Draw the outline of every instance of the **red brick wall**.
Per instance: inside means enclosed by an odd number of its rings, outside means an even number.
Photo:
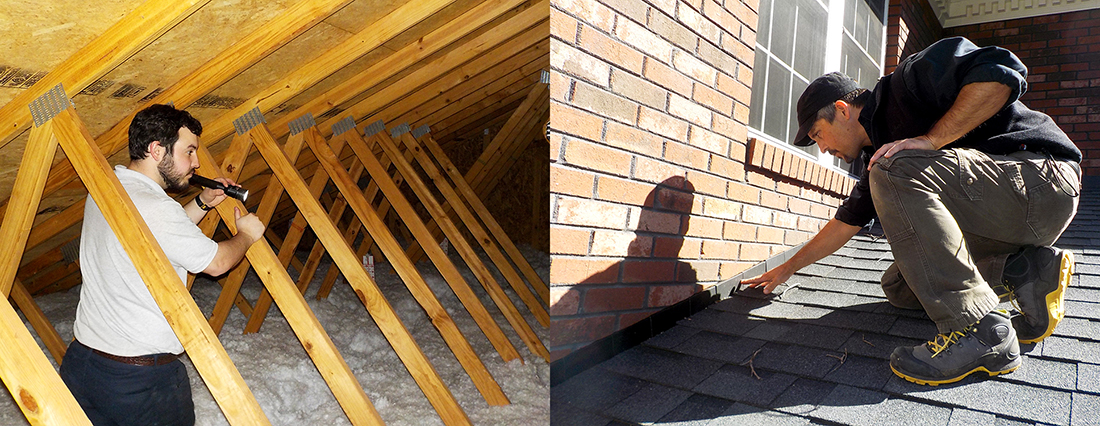
[[[891,73],[902,59],[925,48],[941,38],[944,31],[936,16],[935,12],[926,0],[890,0],[887,21],[887,47],[884,69],[885,74]]]
[[[757,0],[553,0],[551,7],[551,126],[550,161],[551,335],[549,345],[554,360],[636,322],[810,238],[832,215],[847,184],[847,177],[762,142],[750,146],[746,127],[753,74]]]
[[[1052,117],[1084,153],[1083,169],[1086,175],[1100,175],[1100,9],[1059,14],[950,28],[946,30],[946,36],[964,35],[980,46],[998,45],[1013,51],[1029,68],[1029,89],[1022,99],[1030,108],[1044,112]]]

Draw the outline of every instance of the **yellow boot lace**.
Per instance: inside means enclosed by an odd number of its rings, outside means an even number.
[[[940,334],[936,336],[935,340],[927,342],[928,346],[932,351],[931,357],[935,357],[944,351],[952,344],[957,343],[958,339],[965,336],[965,333],[961,331],[955,331],[945,334]]]

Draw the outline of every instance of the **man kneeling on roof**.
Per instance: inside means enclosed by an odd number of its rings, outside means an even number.
[[[90,196],[86,199],[80,244],[80,267],[83,281],[74,326],[75,339],[70,345],[60,368],[60,375],[94,425],[194,425],[195,417],[189,379],[184,365],[178,360],[184,349],[95,201]],[[220,242],[211,241],[196,225],[207,212],[226,198],[222,190],[206,189],[182,206],[167,194],[186,190],[190,176],[199,167],[197,151],[202,128],[200,123],[188,113],[166,105],[154,105],[136,113],[129,128],[130,165],[114,167],[117,177],[181,279],[185,283],[188,272],[221,275],[238,263],[251,245],[262,237],[265,227],[255,215],[236,212],[237,235]],[[234,184],[229,179],[219,178],[222,183]]]
[[[804,147],[817,142],[820,150],[851,162],[861,154],[869,166],[830,222],[787,262],[745,283],[769,293],[800,269],[838,250],[877,214],[891,246],[894,262],[880,279],[888,302],[900,308],[923,309],[937,326],[940,334],[921,346],[895,348],[889,363],[896,375],[920,384],[953,383],[978,370],[993,375],[1014,371],[1022,362],[1019,344],[1038,342],[1049,336],[1064,314],[1064,293],[1073,270],[1072,252],[1051,247],[1074,217],[1079,199],[1082,153],[1048,115],[1028,109],[1019,99],[1026,90],[1026,68],[1012,52],[995,46],[979,48],[963,37],[942,40],[904,60],[891,75],[883,76],[872,91],[865,90],[841,73],[829,73],[812,81],[796,103],[799,127],[794,144]],[[1003,299],[1011,299],[1020,312],[1014,316],[995,308]]]

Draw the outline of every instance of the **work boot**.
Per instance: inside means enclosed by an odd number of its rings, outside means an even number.
[[[1010,256],[1006,261],[1003,277],[1004,283],[1014,304],[1021,314],[1011,319],[1020,343],[1037,343],[1050,335],[1064,316],[1064,294],[1073,273],[1074,261],[1072,252],[1052,247],[1041,247],[1029,246]]]
[[[917,384],[932,385],[957,382],[975,371],[983,371],[992,376],[1010,372],[1018,368],[1022,361],[1019,345],[1008,312],[995,310],[964,330],[938,335],[935,340],[916,347],[897,347],[891,355],[890,365],[895,374]]]

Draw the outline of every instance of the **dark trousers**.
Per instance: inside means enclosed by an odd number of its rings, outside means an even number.
[[[159,366],[135,366],[108,359],[94,353],[87,347],[74,340],[64,357],[59,374],[92,423],[97,426],[152,425],[192,426],[195,422],[194,408],[189,381],[185,366],[178,360]]]

